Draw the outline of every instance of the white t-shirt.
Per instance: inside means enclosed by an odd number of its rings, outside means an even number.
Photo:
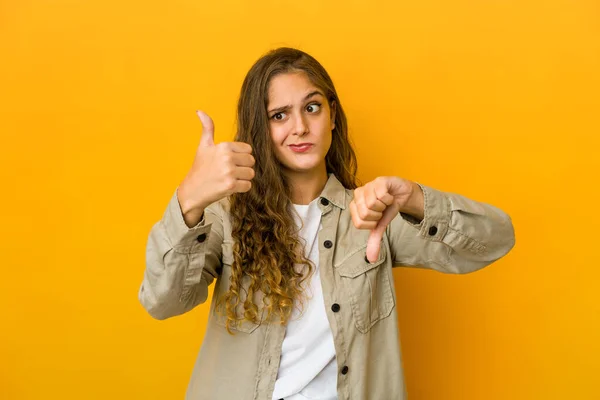
[[[279,370],[272,399],[299,400],[337,400],[337,364],[333,339],[326,313],[322,292],[319,268],[319,247],[317,242],[318,232],[321,228],[321,212],[318,206],[319,196],[308,205],[293,205],[300,217],[293,215],[300,232],[300,236],[306,243],[305,254],[314,264],[316,268],[308,286],[305,290],[306,299],[303,304],[303,313],[300,312],[299,307],[295,307],[286,328],[286,333],[283,342]]]

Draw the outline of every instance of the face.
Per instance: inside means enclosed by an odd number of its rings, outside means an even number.
[[[335,102],[331,108],[323,91],[314,86],[304,72],[282,73],[272,78],[269,86],[267,107],[271,138],[277,158],[288,172],[307,174],[326,173],[325,157],[331,145],[335,118]]]

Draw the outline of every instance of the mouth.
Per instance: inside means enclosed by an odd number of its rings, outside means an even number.
[[[310,143],[301,143],[303,144],[293,145],[289,145],[289,148],[293,151],[297,153],[303,153],[311,149],[314,145]]]

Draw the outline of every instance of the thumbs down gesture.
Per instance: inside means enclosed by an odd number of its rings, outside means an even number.
[[[369,262],[375,262],[379,254],[381,242],[386,228],[397,215],[401,212],[408,214],[420,220],[424,219],[424,195],[420,186],[415,182],[397,177],[379,177],[354,191],[354,197],[350,204],[351,215],[354,226],[359,229],[367,229],[371,231],[368,239],[366,255]]]

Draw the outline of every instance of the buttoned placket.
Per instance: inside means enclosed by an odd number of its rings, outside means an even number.
[[[335,289],[335,281],[333,266],[333,258],[336,247],[337,233],[337,228],[341,214],[341,209],[325,198],[321,198],[319,202],[322,215],[322,229],[318,232],[319,250],[319,262],[320,266],[321,282],[325,306],[328,311],[327,315],[333,337],[338,367],[338,386],[342,387],[343,392],[338,394],[338,400],[349,400],[348,386],[345,382],[349,371],[346,365],[347,354],[343,331],[340,305],[336,300],[335,295],[342,292]],[[285,326],[277,324],[267,324],[263,346],[260,357],[255,390],[254,400],[262,399],[264,394],[272,395],[277,377],[282,346],[285,335]],[[343,385],[339,385],[341,379]]]
[[[346,365],[347,355],[343,329],[343,323],[341,315],[342,310],[339,303],[339,299],[335,298],[342,292],[340,290],[336,290],[333,263],[333,259],[337,241],[337,229],[342,210],[323,197],[320,203],[323,227],[319,233],[319,262],[321,266],[321,282],[323,294],[323,298],[334,342],[338,367],[338,387],[343,388],[338,393],[338,400],[349,400],[348,386],[346,382],[348,370]]]

